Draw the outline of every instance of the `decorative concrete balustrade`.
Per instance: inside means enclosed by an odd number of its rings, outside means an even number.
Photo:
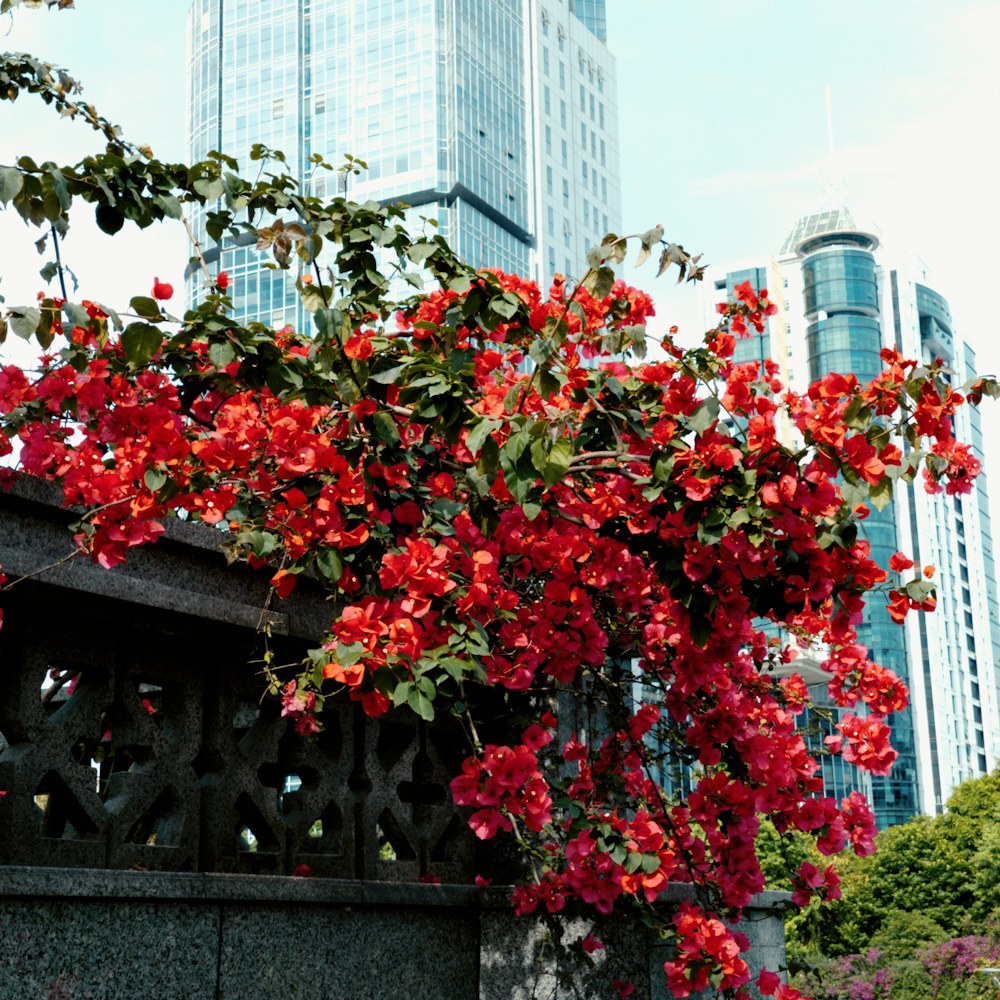
[[[318,587],[305,578],[291,600],[268,605],[268,573],[227,565],[214,529],[174,521],[157,545],[133,551],[127,564],[108,572],[79,557],[63,561],[73,547],[67,527],[75,518],[47,485],[23,480],[0,498],[0,562],[9,578],[38,573],[0,596],[4,614],[0,638],[0,967],[1,1000],[370,1000],[512,1000],[607,997],[613,977],[636,982],[635,1000],[664,996],[661,953],[621,922],[606,923],[598,932],[609,946],[588,973],[572,958],[592,922],[568,917],[549,928],[543,921],[512,917],[507,889],[480,890],[471,885],[478,868],[491,865],[450,800],[447,783],[467,752],[459,731],[445,722],[426,725],[407,712],[373,721],[354,702],[337,703],[325,713],[325,733],[311,743],[291,732],[275,698],[264,697],[262,622],[268,622],[274,663],[296,663],[327,624],[331,611]],[[773,968],[785,959],[779,894],[763,895],[741,928],[756,940],[755,960]],[[679,885],[665,899],[665,906],[691,894]],[[427,872],[445,884],[419,884]],[[313,878],[291,877],[304,864]]]
[[[452,806],[446,783],[465,755],[458,733],[446,725],[427,725],[403,711],[377,724],[351,702],[333,705],[324,715],[325,732],[312,743],[297,736],[280,716],[280,703],[265,694],[260,659],[266,646],[257,626],[265,617],[269,573],[227,566],[213,529],[176,522],[157,546],[134,551],[126,565],[108,572],[79,557],[19,585],[4,595],[5,621],[0,633],[0,740],[0,787],[11,790],[0,802],[0,864],[288,875],[304,863],[318,876],[414,882],[428,870],[447,883],[473,881],[473,837]],[[46,503],[48,491],[29,483],[1,500],[0,559],[11,579],[56,562],[73,548],[66,526],[73,516]],[[307,579],[297,595],[270,614],[274,663],[296,663],[322,631],[330,609]]]

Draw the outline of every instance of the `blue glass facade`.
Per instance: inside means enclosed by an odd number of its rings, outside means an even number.
[[[289,171],[320,198],[344,193],[344,178],[323,170],[313,175],[309,157],[316,153],[337,167],[348,153],[365,161],[369,169],[348,179],[350,197],[411,204],[413,225],[421,226],[420,217],[433,217],[456,250],[473,264],[529,272],[533,223],[524,10],[521,0],[236,0],[193,0],[189,12],[189,155],[198,160],[215,148],[237,158],[245,174],[254,168],[248,161],[249,148],[258,141],[287,154]],[[195,218],[196,230],[214,265],[229,271],[238,318],[304,324],[309,321],[298,305],[293,274],[261,270],[262,257],[252,250],[223,246],[220,258],[204,230],[205,212]],[[200,292],[198,277],[188,283],[189,301]]]
[[[606,0],[569,0],[571,9],[577,18],[598,38],[602,41],[606,41],[607,36],[606,21]]]

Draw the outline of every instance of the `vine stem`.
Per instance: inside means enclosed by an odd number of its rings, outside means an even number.
[[[0,592],[9,591],[16,585],[24,581],[60,567],[80,554],[81,550],[77,548],[61,558],[51,563],[9,581],[0,587]]]
[[[183,225],[194,250],[209,289],[213,287],[215,283],[203,254],[200,243],[195,235],[187,217],[182,214],[181,219]]]
[[[62,297],[64,301],[68,301],[68,295],[65,280],[64,270],[61,258],[59,239],[55,226],[51,226],[51,232],[53,243],[53,247],[56,259],[57,271]]]

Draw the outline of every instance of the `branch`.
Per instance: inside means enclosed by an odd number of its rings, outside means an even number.
[[[78,555],[83,550],[76,548],[65,556],[47,565],[9,581],[0,587],[0,592],[10,591],[15,585],[49,571],[60,567]]]
[[[64,301],[68,301],[68,295],[65,282],[64,270],[61,258],[59,240],[55,226],[51,226],[51,231],[59,281],[62,297]]]
[[[208,288],[211,290],[215,283],[203,254],[201,246],[194,233],[186,216],[182,214],[181,220],[188,237],[194,248],[195,254],[200,264],[201,269],[205,277]]]

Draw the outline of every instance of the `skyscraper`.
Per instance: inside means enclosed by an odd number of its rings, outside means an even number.
[[[620,224],[615,64],[605,44],[605,0],[193,0],[188,14],[188,155],[198,160],[215,148],[236,157],[247,172],[250,146],[258,142],[287,154],[289,171],[319,196],[341,194],[343,176],[314,168],[309,159],[315,154],[338,166],[347,153],[367,162],[367,170],[349,178],[351,198],[406,203],[414,227],[432,217],[451,244],[469,263],[532,275],[546,282],[556,270],[578,274],[588,248]],[[252,249],[225,246],[219,264],[229,272],[238,317],[305,324],[289,274],[260,269],[261,257]],[[196,233],[206,246],[204,211],[196,216]],[[199,291],[196,276],[187,287],[189,302]]]
[[[873,659],[901,675],[911,690],[910,707],[892,718],[893,742],[900,755],[889,776],[867,779],[880,827],[904,821],[916,813],[939,813],[953,788],[963,780],[987,774],[1000,757],[1000,623],[985,472],[970,495],[927,494],[920,481],[910,486],[897,482],[892,503],[860,523],[860,533],[870,541],[873,558],[883,567],[898,549],[922,565],[934,565],[938,604],[934,613],[910,615],[903,629],[892,623],[878,595],[872,595],[858,633]],[[922,262],[884,249],[877,233],[859,227],[844,208],[807,215],[798,220],[774,259],[734,267],[713,282],[717,297],[727,298],[738,281],[749,280],[758,291],[766,286],[780,309],[762,333],[737,344],[739,362],[773,356],[790,371],[792,385],[799,389],[830,371],[852,372],[864,383],[881,371],[880,350],[890,346],[924,364],[940,356],[952,370],[951,380],[957,388],[975,373],[974,353],[954,333],[947,301],[931,287]],[[979,413],[964,406],[956,417],[955,437],[970,443],[981,462],[983,455]],[[828,793],[840,795],[851,787],[851,774],[823,762]],[[814,671],[808,679],[822,702],[822,679]]]

